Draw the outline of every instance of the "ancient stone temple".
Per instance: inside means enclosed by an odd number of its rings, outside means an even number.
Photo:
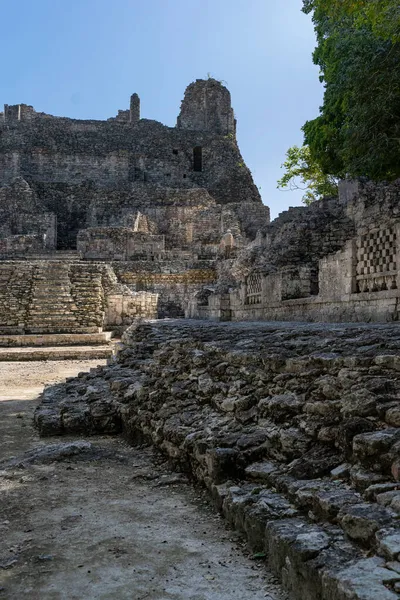
[[[135,93],[131,98],[129,109],[106,121],[78,120],[57,117],[37,112],[28,105],[5,106],[0,116],[0,334],[91,333],[126,325],[137,317],[182,316],[191,298],[202,286],[216,282],[216,262],[226,252],[220,245],[229,230],[237,249],[253,241],[260,224],[269,224],[269,214],[242,158],[236,140],[236,125],[229,91],[214,79],[198,80],[187,88],[176,127],[168,127],[158,122],[140,118],[140,99]]]

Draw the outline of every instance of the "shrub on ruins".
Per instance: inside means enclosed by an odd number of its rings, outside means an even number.
[[[400,176],[400,8],[398,0],[339,0],[304,0],[303,12],[312,13],[317,39],[317,47],[314,53],[314,61],[321,69],[321,80],[325,86],[324,100],[318,117],[304,125],[305,142],[309,147],[312,160],[316,162],[324,173],[341,177],[348,176],[352,177],[365,176],[373,180],[392,180]]]
[[[290,147],[286,154],[286,159],[282,166],[285,170],[284,174],[278,182],[278,188],[282,190],[292,190],[299,189],[305,191],[302,200],[307,206],[314,201],[327,196],[336,196],[338,193],[338,179],[334,176],[332,176],[323,172],[318,162],[312,158],[309,146],[306,145],[301,147],[295,146]]]

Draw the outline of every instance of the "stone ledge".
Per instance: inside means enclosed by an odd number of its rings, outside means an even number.
[[[91,346],[98,345],[104,345],[111,341],[111,332],[101,332],[103,333],[83,334],[65,334],[9,335],[0,335],[0,348],[38,347],[73,346],[82,346],[87,345]]]
[[[0,348],[0,362],[21,361],[37,361],[60,360],[80,360],[103,359],[111,358],[113,354],[113,350],[112,346],[98,346],[76,346],[66,347],[58,346],[42,348],[38,347],[10,348]]]

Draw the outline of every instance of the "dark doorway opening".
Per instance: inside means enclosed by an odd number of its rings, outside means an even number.
[[[193,170],[196,172],[202,172],[203,168],[202,161],[202,147],[198,147],[200,146],[194,148],[193,153]]]

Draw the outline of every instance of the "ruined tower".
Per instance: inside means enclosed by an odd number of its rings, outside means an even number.
[[[134,124],[137,123],[140,119],[140,99],[138,95],[139,94],[133,93],[130,99],[130,123]]]
[[[234,112],[231,105],[231,96],[229,90],[220,82],[212,78],[205,80],[198,79],[187,87],[184,98],[181,105],[181,110],[177,120],[177,127],[180,129],[185,129],[211,132],[223,135],[235,135],[236,129],[236,122],[234,116]]]

